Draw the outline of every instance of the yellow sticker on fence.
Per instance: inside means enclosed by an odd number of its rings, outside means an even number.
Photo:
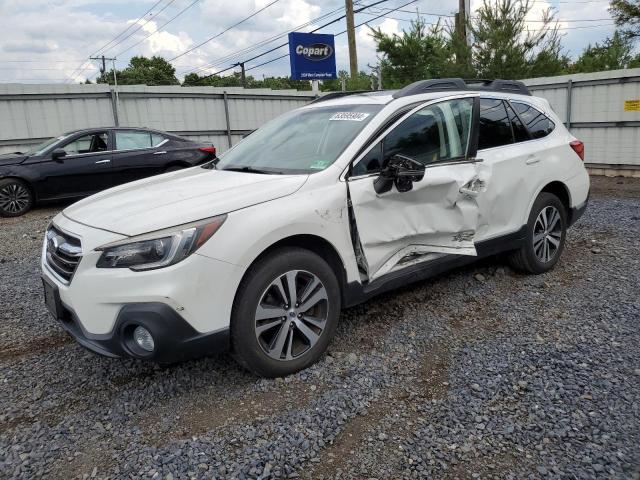
[[[640,99],[636,99],[638,100],[628,100],[624,102],[624,111],[640,111]]]

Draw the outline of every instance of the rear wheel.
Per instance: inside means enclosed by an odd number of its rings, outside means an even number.
[[[307,367],[316,361],[326,349],[335,331],[340,311],[340,297],[339,284],[333,271],[323,259],[311,251],[298,248],[289,248],[277,251],[251,267],[239,289],[233,310],[231,328],[233,352],[240,363],[256,374],[267,377],[285,376]]]
[[[535,201],[527,223],[527,235],[524,245],[518,250],[512,253],[509,259],[512,266],[517,269],[529,273],[538,274],[546,272],[552,269],[558,261],[564,247],[567,225],[566,210],[559,198],[550,193],[542,192]]]
[[[30,189],[25,183],[18,179],[9,178],[9,179],[0,180],[0,216],[7,217],[16,217],[24,214],[30,210],[33,205],[34,199]]]

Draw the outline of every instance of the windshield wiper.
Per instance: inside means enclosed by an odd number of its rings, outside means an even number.
[[[221,170],[231,171],[244,172],[248,173],[269,174],[281,174],[284,172],[276,171],[259,169],[249,166],[244,166],[240,167],[226,167]]]

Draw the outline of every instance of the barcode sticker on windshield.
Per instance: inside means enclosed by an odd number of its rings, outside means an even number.
[[[328,119],[332,121],[335,120],[358,121],[362,121],[367,118],[370,114],[369,113],[355,112],[338,112]]]

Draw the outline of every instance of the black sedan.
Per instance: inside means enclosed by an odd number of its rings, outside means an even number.
[[[210,144],[201,144],[164,132],[139,128],[93,128],[68,133],[46,141],[27,152],[0,155],[0,216],[13,217],[26,213],[35,203],[40,202],[86,196],[107,188],[157,174],[202,164],[215,159],[215,148]]]

